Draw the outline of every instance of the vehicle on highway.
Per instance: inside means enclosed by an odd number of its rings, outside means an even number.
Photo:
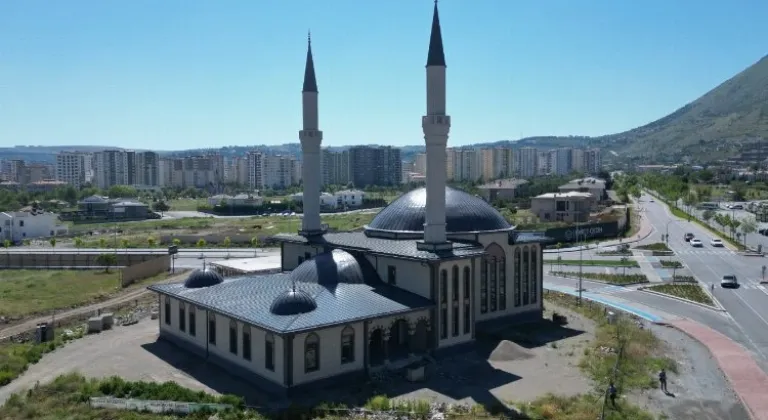
[[[743,210],[744,208],[744,206],[740,204],[735,204],[731,205],[728,205],[727,208],[733,210]]]
[[[721,287],[726,288],[736,288],[739,286],[738,281],[735,275],[724,275],[721,281]]]
[[[694,238],[689,241],[689,242],[692,247],[703,247],[703,243],[701,240]]]
[[[710,245],[713,247],[724,247],[723,241],[718,238],[712,238],[710,242]]]
[[[716,210],[720,208],[720,207],[717,203],[711,202],[704,202],[697,205],[697,209],[702,210]]]
[[[684,241],[687,242],[692,241],[690,240],[694,239],[694,234],[690,233],[685,233],[684,237]]]

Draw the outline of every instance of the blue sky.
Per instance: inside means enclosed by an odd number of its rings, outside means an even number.
[[[297,142],[301,122],[300,104],[307,29],[311,29],[320,96],[320,119],[326,145],[377,144],[402,145],[423,143],[419,117],[425,112],[425,65],[432,6],[431,0],[161,0],[45,0],[3,0],[0,11],[0,146],[87,144],[158,150]],[[440,9],[448,70],[448,113],[454,118],[449,146],[539,135],[598,135],[623,131],[657,119],[694,99],[766,55],[768,2],[761,0],[644,0],[441,0]]]

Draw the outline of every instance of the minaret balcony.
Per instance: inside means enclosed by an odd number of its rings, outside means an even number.
[[[305,140],[312,140],[321,141],[322,139],[322,131],[318,130],[301,130],[299,133],[300,140],[304,141]]]
[[[451,124],[451,117],[446,115],[430,115],[422,117],[422,124],[423,130],[425,135],[434,135],[447,136],[450,130]]]

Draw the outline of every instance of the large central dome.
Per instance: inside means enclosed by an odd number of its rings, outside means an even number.
[[[453,233],[510,230],[512,227],[497,210],[483,200],[460,190],[446,187],[446,233]],[[425,219],[427,197],[426,188],[420,188],[404,194],[382,210],[371,222],[366,228],[366,233],[370,236],[390,236],[395,233],[414,233],[423,232]]]

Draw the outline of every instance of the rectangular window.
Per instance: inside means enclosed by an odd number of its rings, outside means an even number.
[[[471,331],[471,317],[470,304],[465,302],[464,307],[464,317],[463,322],[464,330],[464,334],[469,334]]]
[[[440,333],[441,339],[446,339],[448,336],[448,315],[447,308],[442,308],[441,311],[441,331]]]
[[[179,330],[183,332],[186,331],[186,315],[185,310],[184,303],[180,302],[179,305]]]
[[[521,306],[521,290],[522,286],[521,281],[521,251],[518,247],[514,252],[513,279],[514,277],[514,306],[517,307]]]
[[[490,311],[494,313],[497,309],[497,263],[494,258],[493,262],[486,262],[486,266],[489,267],[490,277]]]
[[[265,342],[265,368],[270,371],[274,371],[275,366],[274,361],[274,342],[272,337],[268,336]]]
[[[440,302],[443,303],[447,303],[447,293],[448,289],[447,278],[447,270],[441,270],[440,293]]]
[[[459,298],[459,278],[458,269],[454,270],[454,275],[452,279],[452,301],[454,302],[458,302]]]
[[[481,265],[480,292],[480,313],[487,313],[488,309],[487,304],[488,290],[488,281],[487,264],[481,261]]]
[[[341,363],[344,364],[354,362],[354,335],[350,334],[342,335],[341,352]]]
[[[212,314],[209,318],[208,323],[208,340],[209,344],[216,345],[217,340],[216,339],[216,322],[215,318]]]
[[[538,293],[539,281],[538,277],[539,269],[538,249],[536,247],[532,247],[530,257],[531,263],[531,267],[530,292],[530,303],[536,303],[538,298]]]
[[[499,295],[498,300],[499,310],[506,310],[506,293],[507,287],[506,264],[505,259],[501,259],[499,263],[499,270],[498,293]]]
[[[387,276],[388,282],[391,285],[396,285],[396,267],[394,266],[388,266]]]
[[[236,324],[232,323],[230,326],[229,331],[229,351],[234,354],[237,354],[237,328]]]
[[[244,359],[250,361],[251,359],[251,337],[249,328],[244,326],[242,337],[242,353]]]
[[[192,337],[196,336],[196,314],[195,312],[196,310],[194,306],[190,306],[188,314],[189,320],[189,333]]]
[[[452,335],[455,337],[459,335],[459,328],[460,324],[459,315],[459,310],[458,306],[454,306],[452,309]]]
[[[171,325],[171,309],[170,298],[166,297],[165,299],[164,308],[164,316],[165,320],[164,320],[166,325]]]
[[[529,262],[529,252],[527,246],[523,250],[521,266],[522,268],[522,305],[529,305],[529,278],[530,274],[529,269],[530,269]]]

